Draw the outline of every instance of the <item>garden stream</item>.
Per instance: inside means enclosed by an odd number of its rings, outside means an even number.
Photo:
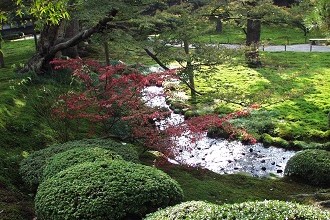
[[[283,176],[285,166],[287,161],[297,152],[275,147],[265,147],[260,143],[247,145],[237,141],[231,141],[224,139],[216,139],[207,137],[205,132],[202,138],[194,142],[189,138],[190,132],[188,131],[180,137],[175,138],[176,148],[174,153],[175,157],[169,160],[171,163],[184,164],[195,167],[205,168],[217,173],[223,174],[242,173],[260,177],[268,176],[272,174],[280,177]],[[149,86],[144,89],[144,100],[146,100],[148,105],[154,107],[162,107],[169,108],[165,100],[163,87]],[[171,112],[171,116],[164,120],[157,122],[160,129],[165,129],[167,125],[171,124],[174,125],[184,122],[184,116],[182,115]]]

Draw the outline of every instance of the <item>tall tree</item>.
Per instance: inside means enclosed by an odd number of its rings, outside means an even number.
[[[259,58],[258,47],[260,40],[261,31],[261,27],[262,23],[270,23],[275,21],[281,17],[285,16],[285,9],[274,5],[272,0],[233,0],[229,2],[229,6],[232,18],[238,26],[240,26],[246,35],[246,45],[248,48],[246,53],[247,63],[252,67],[258,67],[262,64]]]
[[[294,4],[289,8],[287,10],[287,15],[285,18],[285,22],[294,26],[297,27],[303,31],[305,37],[307,37],[308,32],[310,31],[311,27],[306,21],[307,15],[311,13],[314,7],[311,1],[309,0],[305,0],[295,4]]]

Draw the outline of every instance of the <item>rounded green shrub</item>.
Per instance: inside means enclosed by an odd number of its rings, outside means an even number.
[[[164,208],[170,205],[174,205],[183,200],[183,192],[177,182],[170,178],[167,174],[155,168],[129,162],[121,160],[89,162],[76,165],[60,172],[54,176],[42,182],[39,187],[35,199],[35,206],[38,219],[91,219],[95,220],[120,219],[134,219],[143,217],[146,214],[155,211],[159,208]]]
[[[289,160],[287,163],[284,174],[287,176],[290,176],[300,181],[310,184],[318,186],[323,186],[330,187],[330,151],[323,150],[309,149],[311,150],[306,150],[299,152],[291,158]]]
[[[53,176],[59,172],[68,168],[75,165],[86,162],[92,162],[104,160],[122,159],[122,157],[115,153],[111,151],[102,148],[96,147],[79,147],[69,150],[56,154],[48,160],[44,169],[42,180]]]
[[[35,189],[39,184],[42,178],[44,168],[47,160],[56,154],[75,148],[80,147],[99,147],[105,149],[110,150],[116,153],[121,156],[125,160],[135,162],[139,161],[137,152],[132,145],[128,144],[124,144],[116,142],[110,139],[85,139],[83,140],[73,141],[67,142],[63,144],[54,144],[47,148],[31,153],[27,158],[23,159],[20,165],[20,173],[24,182],[32,188]]]
[[[302,205],[295,203],[273,200],[270,201],[248,202],[232,204],[226,204],[221,206],[209,203],[198,201],[193,201],[187,202],[171,207],[164,209],[148,215],[144,220],[173,220],[171,219],[180,220],[207,220],[211,219],[242,220],[271,220],[269,219],[280,220],[290,219],[295,220],[301,219],[308,220],[326,220],[330,218],[330,213],[311,206]]]

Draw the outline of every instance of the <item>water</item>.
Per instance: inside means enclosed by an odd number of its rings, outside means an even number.
[[[202,167],[221,174],[246,173],[259,177],[266,176],[273,174],[277,176],[283,176],[284,169],[287,161],[297,152],[269,146],[271,147],[265,147],[260,143],[249,145],[244,145],[238,141],[230,141],[223,139],[216,139],[210,138],[203,134],[202,138],[195,142],[192,142],[190,137],[192,134],[188,131],[180,137],[173,137],[176,145],[175,153],[175,157],[169,160],[171,163],[184,164],[196,167]],[[147,105],[154,107],[169,107],[166,103],[162,88],[151,86],[144,89],[144,99]],[[172,112],[170,117],[158,123],[159,129],[165,129],[169,125],[176,125],[184,122],[184,116]]]

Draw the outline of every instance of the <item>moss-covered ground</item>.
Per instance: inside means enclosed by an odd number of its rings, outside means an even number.
[[[201,112],[214,112],[221,115],[247,107],[253,104],[258,104],[260,108],[253,111],[249,117],[237,119],[233,120],[233,123],[248,130],[260,140],[270,144],[276,144],[282,146],[288,146],[300,148],[324,148],[328,149],[330,140],[329,121],[328,115],[330,111],[330,65],[330,53],[313,53],[279,52],[267,53],[265,52],[261,54],[261,58],[263,65],[261,68],[252,69],[242,65],[225,65],[219,66],[210,70],[201,71],[196,73],[196,89],[204,95],[198,97],[196,107]]]

